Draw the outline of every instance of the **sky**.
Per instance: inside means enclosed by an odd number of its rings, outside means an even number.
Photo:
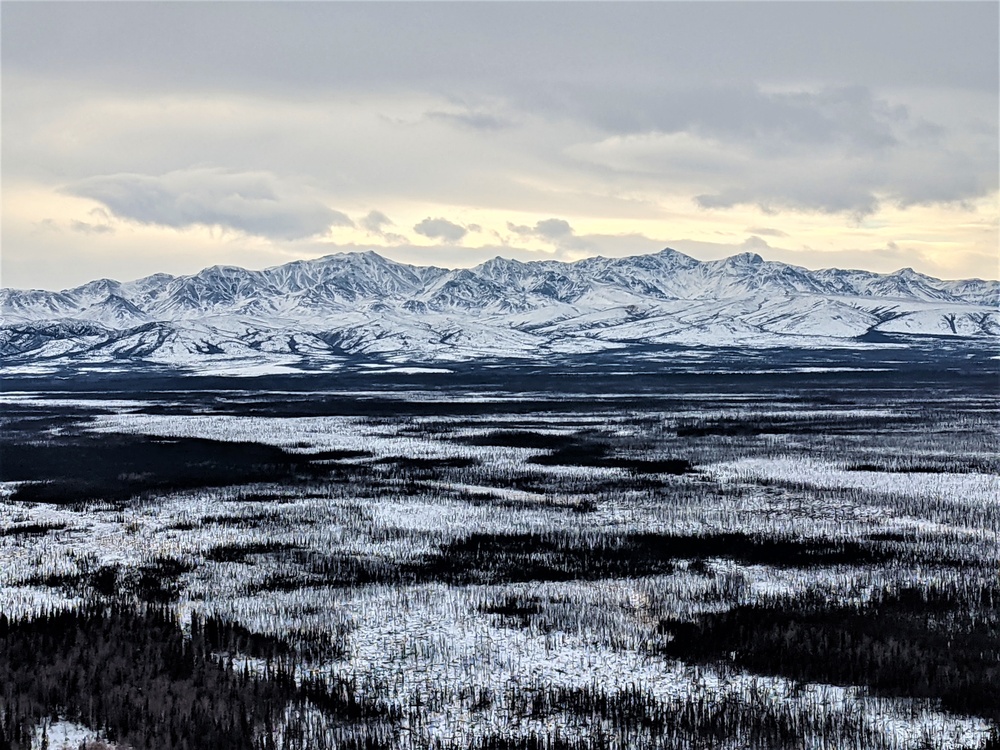
[[[1000,278],[1000,98],[1000,5],[996,2],[206,2],[4,2],[0,3],[0,193],[0,285],[61,290],[103,276],[125,281],[158,272],[188,274],[218,263],[258,268],[335,253],[371,249],[402,262],[451,267],[472,266],[494,256],[565,260],[655,252],[668,246],[707,261],[745,251],[810,268],[840,267],[889,272],[906,267],[941,278]]]

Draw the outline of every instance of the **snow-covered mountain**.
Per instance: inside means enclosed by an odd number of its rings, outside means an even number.
[[[659,253],[621,258],[590,258],[573,263],[550,261],[521,262],[498,257],[470,269],[451,270],[397,263],[372,252],[332,255],[257,271],[217,265],[190,276],[157,275],[124,283],[103,278],[62,292],[0,289],[0,364],[129,361],[210,366],[229,360],[278,363],[309,361],[312,365],[344,355],[417,362],[498,357],[532,358],[668,345],[698,347],[863,347],[871,332],[993,339],[1000,337],[1000,282],[979,280],[943,281],[906,269],[886,275],[856,270],[808,270],[746,253],[705,263],[668,248]]]

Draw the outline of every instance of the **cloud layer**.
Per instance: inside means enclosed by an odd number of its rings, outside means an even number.
[[[69,194],[98,201],[119,219],[180,229],[198,225],[221,228],[279,240],[293,240],[325,234],[333,226],[354,226],[350,218],[278,180],[273,175],[263,172],[238,173],[220,169],[197,168],[173,171],[162,175],[122,174],[101,175],[78,181],[65,188]]]
[[[516,225],[512,223],[506,224],[509,230],[520,236],[533,236],[548,240],[561,240],[571,237],[574,233],[572,226],[565,219],[551,218],[538,221],[534,226]]]
[[[578,255],[636,246],[630,238],[685,237],[704,244],[739,245],[748,236],[775,237],[804,253],[837,246],[879,249],[905,236],[915,265],[947,262],[994,277],[999,214],[1000,8],[996,3],[755,3],[403,3],[14,3],[4,6],[2,33],[4,265],[34,274],[26,283],[44,284],[51,226],[72,232],[91,255],[80,254],[79,274],[88,273],[88,257],[140,243],[150,271],[185,271],[170,264],[182,255],[212,264],[223,243],[244,242],[248,252],[280,262],[316,240],[335,246],[423,247],[426,262],[435,263],[454,247],[483,248],[489,243]]]
[[[413,229],[416,233],[429,238],[443,241],[456,242],[460,241],[468,232],[466,228],[443,218],[433,218],[427,217],[414,226]]]

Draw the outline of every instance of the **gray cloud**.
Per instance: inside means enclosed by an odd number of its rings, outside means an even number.
[[[751,235],[744,240],[742,246],[748,250],[763,250],[770,249],[769,243],[759,236]]]
[[[574,230],[566,220],[554,218],[537,221],[534,226],[518,225],[508,222],[507,226],[510,231],[522,236],[533,236],[552,241],[567,239],[574,235]]]
[[[66,193],[98,201],[117,217],[140,223],[182,228],[198,225],[215,226],[279,240],[297,239],[324,234],[333,226],[354,226],[349,217],[286,185],[267,172],[241,173],[212,168],[196,168],[170,172],[160,176],[127,173],[98,176],[79,181],[66,187]]]
[[[114,232],[114,228],[106,224],[94,224],[77,220],[70,222],[70,228],[74,231],[86,234],[108,234]]]
[[[458,242],[468,233],[466,228],[442,218],[432,218],[428,217],[423,220],[413,227],[414,231],[429,238],[452,242]]]
[[[864,156],[837,151],[807,159],[784,158],[765,161],[746,160],[737,153],[726,155],[727,167],[712,180],[718,191],[696,195],[694,199],[698,206],[709,209],[723,209],[752,204],[766,213],[774,214],[786,209],[848,214],[856,219],[873,214],[885,203],[903,207],[937,204],[961,204],[990,194],[998,189],[998,176],[995,165],[1000,157],[995,140],[977,139],[953,144],[948,148],[924,150],[905,145],[880,156]]]
[[[565,26],[562,6],[453,3],[427,8],[338,4],[267,4],[233,7],[222,4],[67,5],[13,4],[3,19],[5,143],[28,140],[51,152],[38,136],[47,122],[19,123],[18,100],[59,102],[106,89],[132,97],[245,94],[261,108],[225,123],[225,110],[190,122],[144,123],[57,159],[63,172],[80,162],[78,176],[114,172],[161,174],[182,165],[208,162],[283,173],[309,173],[332,193],[379,201],[389,190],[453,205],[457,195],[484,203],[502,190],[527,205],[537,184],[601,179],[608,168],[622,182],[639,178],[692,195],[702,207],[722,208],[751,203],[777,211],[789,208],[865,214],[887,198],[901,205],[968,200],[986,194],[997,181],[997,38],[998,8],[989,3],[729,4],[650,3],[630,5],[627,11],[597,4],[575,6],[573,28]],[[389,128],[355,127],[331,139],[327,134],[339,125],[298,109],[278,126],[272,114],[285,104],[314,100],[317,94],[364,111],[368,100],[414,101],[423,113],[380,112]],[[686,136],[704,144],[704,152],[681,147],[622,165],[586,155],[606,137]],[[43,169],[43,154],[8,146],[4,161],[6,174]],[[855,170],[826,170],[828,160],[864,161]],[[430,156],[444,147],[459,152],[447,165]],[[445,137],[432,126],[443,122],[461,126]],[[472,176],[486,169],[496,178],[478,185]],[[65,88],[37,95],[39,81]],[[61,116],[78,123],[87,114],[68,110]],[[25,75],[24,95],[9,82]],[[516,179],[547,172],[545,181]]]
[[[1000,8],[996,3],[582,3],[569,6],[560,3],[374,4],[348,3],[5,3],[1,35],[4,197],[28,185],[52,189],[53,174],[71,185],[68,191],[100,202],[112,217],[167,226],[214,225],[282,241],[313,236],[351,220],[327,205],[325,196],[349,196],[358,206],[404,206],[421,216],[458,215],[453,206],[539,215],[589,216],[596,221],[663,221],[686,200],[711,212],[749,205],[768,211],[826,212],[847,223],[882,207],[974,202],[998,188],[998,72]],[[501,242],[528,236],[544,239],[552,252],[606,252],[600,243],[538,223],[519,233],[487,225]],[[431,260],[450,242],[469,242],[472,225],[421,225],[440,243],[424,251]],[[372,213],[358,225],[386,245],[410,242]],[[6,262],[30,266],[35,251],[4,240]],[[75,239],[124,243],[126,232]],[[954,244],[975,242],[963,222]],[[105,218],[87,217],[84,224],[109,225]],[[60,216],[59,228],[70,232],[70,217]],[[197,163],[225,169],[192,170]],[[297,175],[299,184],[274,175]]]
[[[688,133],[724,144],[740,144],[764,156],[796,153],[804,149],[842,147],[861,154],[882,151],[899,143],[895,131],[910,117],[906,107],[874,97],[869,88],[860,85],[825,87],[817,91],[805,89],[787,92],[766,92],[753,82],[739,85],[711,85],[694,88],[660,84],[642,88],[626,85],[610,92],[578,84],[570,94],[540,96],[530,105],[538,110],[570,115],[582,119],[607,132],[617,134],[654,133]]]
[[[395,226],[394,222],[387,216],[383,213],[377,210],[372,210],[359,222],[361,227],[370,234],[379,237],[383,240],[394,245],[398,245],[409,241],[406,236],[393,232],[387,231],[386,227]]]
[[[567,7],[559,4],[445,4],[434,6],[395,4],[48,4],[14,3],[5,9],[2,44],[5,62],[18,68],[145,89],[200,90],[365,92],[427,86],[469,98],[486,91],[510,94],[585,82],[611,90],[631,81],[641,90],[658,81],[687,82],[695,87],[721,80],[776,80],[845,81],[881,86],[961,87],[996,93],[998,8],[995,3],[878,3],[712,4],[687,3],[581,4],[572,8],[572,23],[567,23]]]
[[[990,132],[978,132],[970,123],[984,99],[969,107],[968,116],[957,116],[916,96],[906,106],[861,86],[772,92],[752,85],[695,91],[679,91],[659,97],[623,101],[618,119],[600,124],[614,134],[597,143],[573,146],[571,156],[626,179],[689,185],[697,206],[714,209],[754,204],[769,213],[789,209],[865,215],[875,212],[883,202],[906,206],[965,201],[988,195],[998,187],[996,117]],[[925,115],[941,118],[941,123],[930,122]]]
[[[551,218],[536,223],[535,229],[535,233],[540,236],[552,239],[559,239],[573,235],[574,231],[572,227],[567,221],[561,219]]]
[[[372,210],[359,222],[362,228],[369,232],[376,234],[382,234],[385,226],[392,226],[393,222],[383,213],[377,210]]]
[[[694,202],[702,209],[729,209],[743,205],[754,205],[766,214],[775,215],[784,210],[814,210],[833,214],[846,213],[858,220],[874,213],[880,207],[880,202],[868,185],[855,183],[827,181],[821,186],[802,184],[793,178],[779,184],[773,180],[764,180],[753,186],[746,184],[741,187],[729,189],[717,194],[702,194],[694,197]]]
[[[427,112],[428,119],[452,123],[475,130],[484,131],[498,131],[513,126],[509,119],[490,113],[477,111],[457,112],[435,111]]]
[[[777,237],[781,238],[790,236],[787,233],[778,229],[767,227],[749,227],[746,231],[752,235],[767,236]]]

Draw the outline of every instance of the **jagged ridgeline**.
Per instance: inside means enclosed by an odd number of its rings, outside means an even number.
[[[544,358],[614,352],[654,353],[664,347],[784,347],[818,349],[866,346],[924,336],[994,342],[1000,331],[1000,283],[980,280],[943,281],[906,269],[890,274],[831,269],[813,271],[747,254],[705,263],[670,249],[654,254],[622,258],[591,258],[572,263],[552,261],[521,262],[498,257],[471,269],[450,270],[397,263],[371,252],[333,255],[257,271],[217,265],[190,276],[155,275],[127,283],[103,279],[60,292],[0,289],[0,355],[6,364],[129,361],[179,365],[235,360],[315,366],[339,357],[394,357],[411,362],[487,358]]]

